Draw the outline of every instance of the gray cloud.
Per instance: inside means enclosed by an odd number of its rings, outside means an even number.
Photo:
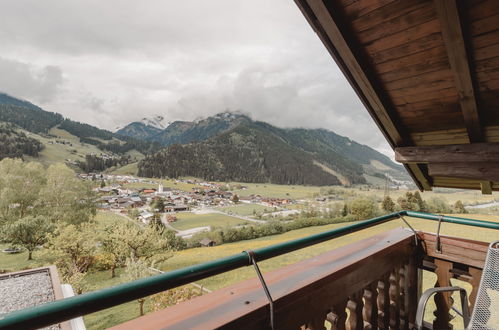
[[[10,94],[21,97],[31,99],[40,103],[45,104],[53,100],[60,88],[63,82],[63,77],[61,69],[56,66],[50,65],[42,67],[38,67],[30,64],[7,59],[0,57],[0,89]]]
[[[4,58],[0,60],[0,90],[42,103],[47,110],[56,111],[74,119],[110,129],[144,117],[160,114],[171,120],[190,120],[229,109],[250,113],[253,118],[284,127],[324,127],[383,151],[389,150],[387,144],[335,64],[294,3],[288,0],[208,0],[152,0],[145,3],[132,0],[91,0],[78,2],[59,0],[23,0],[0,2],[0,52]]]

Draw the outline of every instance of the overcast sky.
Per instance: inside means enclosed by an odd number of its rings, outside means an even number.
[[[170,120],[190,120],[211,115],[229,109],[248,113],[255,119],[266,121],[281,127],[325,128],[373,147],[392,157],[393,153],[370,117],[324,47],[292,0],[147,0],[94,0],[78,1],[56,0],[17,0],[0,2],[0,91],[29,100],[47,110],[58,112],[69,118],[112,130],[133,121],[159,114]]]

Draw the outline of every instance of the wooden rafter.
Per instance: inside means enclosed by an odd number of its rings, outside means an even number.
[[[470,163],[430,163],[428,166],[429,174],[432,176],[438,176],[449,177],[478,180],[483,181],[499,181],[499,163],[489,163],[472,162]]]
[[[482,194],[492,194],[492,183],[489,181],[484,181],[480,183],[481,189]]]
[[[481,128],[477,105],[466,48],[465,39],[464,41],[456,0],[435,0],[434,4],[440,22],[442,34],[451,68],[452,69],[455,83],[460,99],[461,108],[468,133],[470,142],[479,142],[483,141],[483,136]]]
[[[486,162],[495,163],[499,162],[499,143],[476,143],[472,144],[462,144],[450,145],[430,146],[408,147],[401,147],[395,148],[395,157],[396,161],[407,164],[414,163],[455,163]]]
[[[335,61],[349,82],[392,147],[411,145],[413,141],[404,129],[399,121],[387,105],[386,99],[375,86],[380,86],[379,82],[373,82],[370,72],[368,62],[363,61],[359,49],[355,44],[353,36],[349,36],[345,27],[333,13],[338,12],[329,8],[335,4],[331,2],[326,3],[322,0],[294,0]],[[421,171],[419,167],[404,165],[420,190],[431,190],[431,179]]]
[[[323,0],[294,0],[297,4],[309,21],[309,22],[323,42],[352,86],[359,95],[380,128],[385,134],[393,146],[409,145],[410,139],[406,133],[400,130],[400,124],[394,123],[394,119],[390,115],[386,103],[380,95],[373,82],[367,74],[366,65],[359,57],[355,50],[350,47],[352,40],[348,40],[344,35],[345,29],[332,15],[330,11],[326,6]]]

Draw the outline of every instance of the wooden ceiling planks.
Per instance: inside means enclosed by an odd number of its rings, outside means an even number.
[[[499,142],[499,103],[499,0],[408,0],[404,1],[386,0],[295,0],[336,61],[380,128],[394,148],[404,146],[431,146],[485,142]],[[488,168],[486,163],[475,166],[470,172],[474,171],[476,179],[456,177],[455,171],[466,169],[466,162],[459,164],[453,172],[447,168],[453,164],[448,163],[410,163],[404,164],[420,188],[430,190],[432,186],[479,189],[486,193],[498,188],[497,184],[489,183],[496,179],[494,170]],[[499,164],[499,159],[492,163]]]
[[[443,37],[452,70],[454,77],[454,83],[460,97],[461,108],[468,133],[471,142],[482,142],[483,138],[476,98],[468,60],[467,47],[463,34],[461,26],[461,20],[458,10],[456,0],[439,0],[434,2],[441,27]]]

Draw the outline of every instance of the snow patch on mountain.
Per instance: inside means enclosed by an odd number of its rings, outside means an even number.
[[[150,118],[143,118],[139,121],[145,125],[154,127],[162,130],[166,128],[171,123],[166,120],[166,118],[160,115],[156,115]]]

